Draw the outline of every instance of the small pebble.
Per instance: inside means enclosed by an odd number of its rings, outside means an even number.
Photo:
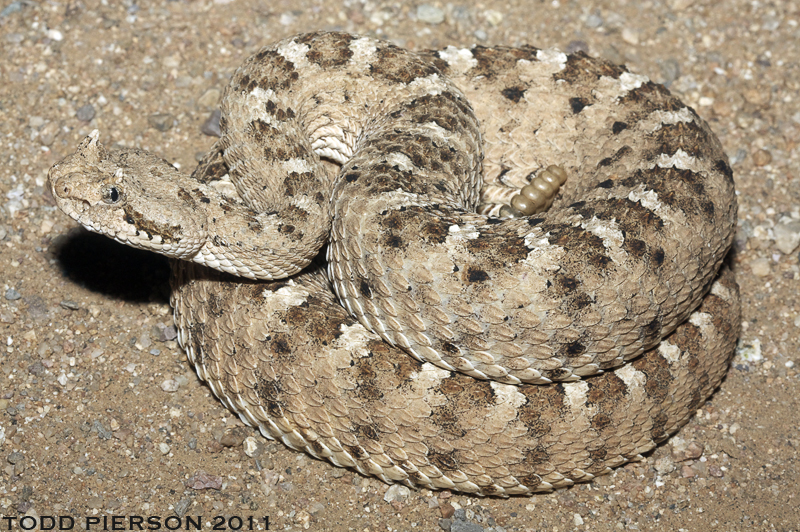
[[[750,266],[753,274],[759,277],[765,277],[770,275],[771,271],[770,264],[770,260],[765,258],[758,258],[750,261]]]
[[[80,307],[77,302],[75,302],[71,300],[63,300],[58,304],[62,307],[69,310],[78,310]]]
[[[112,432],[105,427],[100,421],[94,420],[92,424],[92,431],[97,433],[100,439],[108,440],[112,438],[113,436]]]
[[[496,10],[487,10],[484,14],[488,23],[494,27],[498,26],[502,21],[504,17],[502,13]]]
[[[587,27],[592,28],[597,28],[603,25],[603,19],[598,12],[592,14],[587,17],[586,22]]]
[[[574,526],[581,526],[585,523],[581,515],[577,513],[576,512],[573,516],[573,522]]]
[[[85,104],[78,109],[76,113],[76,118],[81,121],[86,122],[90,122],[95,116],[95,110],[92,104]]]
[[[677,469],[671,456],[665,456],[656,460],[654,467],[660,475],[665,475]]]
[[[193,476],[186,480],[185,484],[188,488],[197,490],[206,489],[214,489],[219,490],[222,486],[222,477],[210,474],[203,471],[197,471]]]
[[[155,113],[148,116],[148,123],[150,127],[159,131],[165,132],[171,129],[175,123],[175,117],[169,113]]]
[[[448,519],[454,515],[456,509],[452,505],[448,503],[444,503],[440,501],[439,506],[440,511],[443,518]]]
[[[167,443],[162,442],[158,444],[158,448],[161,453],[165,455],[169,453],[170,451],[170,447]]]
[[[746,101],[757,106],[765,106],[770,102],[771,98],[771,91],[767,90],[763,88],[754,88],[750,89],[743,90],[743,95]]]
[[[39,132],[39,139],[42,145],[48,146],[52,145],[56,137],[59,133],[59,124],[56,122],[48,122]]]
[[[181,63],[181,59],[179,54],[175,54],[164,57],[161,61],[163,66],[169,69],[178,68]]]
[[[410,495],[410,490],[408,487],[396,484],[394,484],[387,490],[384,496],[383,500],[388,503],[395,502],[406,502]]]
[[[733,111],[731,104],[728,102],[719,100],[715,100],[712,106],[713,111],[716,115],[724,117],[730,117]]]
[[[25,2],[19,1],[15,1],[10,3],[10,4],[0,11],[0,18],[6,17],[14,13],[21,11],[21,10]]]
[[[220,99],[220,91],[217,89],[208,89],[197,101],[197,106],[205,108],[214,108],[218,106]]]
[[[788,255],[794,252],[794,251],[800,244],[800,221],[794,221],[786,223],[779,223],[773,228],[773,232],[775,239],[775,245],[783,254]]]
[[[282,13],[279,18],[279,23],[284,26],[289,26],[293,24],[296,20],[296,18],[292,13],[286,12],[287,13]]]
[[[210,114],[208,118],[201,127],[201,132],[208,136],[216,137],[220,137],[221,133],[220,122],[221,114],[220,110],[215,110]]]
[[[13,288],[10,288],[6,291],[5,296],[6,300],[12,301],[14,300],[18,300],[22,297],[19,291]]]
[[[679,78],[681,74],[680,64],[675,58],[669,58],[659,63],[659,67],[665,84],[670,84]]]
[[[686,449],[685,456],[689,459],[697,459],[701,457],[705,448],[701,445],[700,445],[693,441],[694,442],[690,442]]]
[[[98,496],[92,496],[87,499],[86,503],[88,508],[95,509],[103,509],[103,499]]]
[[[737,347],[737,356],[746,363],[755,363],[763,360],[763,356],[760,339],[756,338],[748,343],[742,343],[740,347]],[[734,423],[731,428],[735,425],[739,426]]]
[[[450,532],[484,532],[484,529],[480,525],[464,520],[454,519],[450,527]]]
[[[744,148],[739,148],[733,155],[729,156],[730,164],[735,165],[743,161],[747,156],[747,152]]]
[[[24,459],[24,456],[19,452],[13,452],[7,457],[7,461],[11,464],[15,464],[14,465],[20,462]]]
[[[224,434],[220,440],[220,444],[225,447],[232,448],[237,447],[241,445],[244,439],[242,435],[236,432],[229,432]]]
[[[309,506],[308,511],[313,515],[315,515],[319,513],[325,509],[326,507],[325,505],[319,502],[314,502]]]
[[[171,325],[164,328],[158,338],[159,340],[163,342],[175,340],[177,337],[177,331],[174,325]]]
[[[173,379],[167,379],[162,382],[160,386],[162,390],[169,393],[175,393],[179,388],[178,382]]]
[[[770,152],[764,149],[760,149],[753,154],[753,162],[757,167],[761,167],[769,164],[772,160],[772,156]]]
[[[621,35],[623,40],[628,43],[635,46],[639,44],[639,34],[637,30],[630,28],[624,28]]]
[[[247,456],[252,458],[258,456],[262,450],[259,446],[256,438],[252,436],[249,436],[243,440],[243,448],[244,452]]]
[[[670,8],[676,11],[682,11],[694,4],[694,0],[672,0],[668,3]]]
[[[708,469],[707,462],[698,461],[693,463],[691,467],[694,471],[696,476],[700,478],[706,478],[708,475]]]
[[[134,347],[139,350],[143,350],[148,349],[151,345],[151,340],[148,331],[143,331],[134,343]]]
[[[192,502],[192,498],[185,498],[180,501],[174,505],[174,510],[175,514],[179,517],[183,517],[186,513]]]
[[[417,19],[428,24],[439,24],[444,21],[445,15],[443,11],[439,8],[430,4],[422,4],[418,6],[416,11]]]
[[[56,29],[48,29],[46,33],[46,36],[50,39],[58,42],[62,41],[64,37],[62,32]]]

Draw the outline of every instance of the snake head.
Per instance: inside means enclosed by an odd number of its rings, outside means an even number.
[[[53,166],[48,175],[50,189],[58,207],[89,230],[108,236],[126,245],[157,252],[173,258],[190,259],[206,242],[205,218],[195,201],[196,191],[191,190],[193,182],[166,161],[145,151],[134,149],[110,151],[98,142],[99,132],[95,130],[80,143],[76,152]]]

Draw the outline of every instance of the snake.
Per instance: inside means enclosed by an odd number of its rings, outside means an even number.
[[[59,208],[86,228],[125,244],[167,255],[171,260],[171,299],[179,342],[198,373],[224,405],[265,436],[338,466],[411,487],[454,490],[481,496],[526,495],[582,483],[642,456],[682,427],[724,379],[739,333],[740,306],[737,283],[725,262],[738,217],[733,174],[721,144],[705,121],[664,87],[605,60],[551,49],[478,46],[415,52],[373,38],[337,32],[313,32],[284,39],[257,51],[234,72],[221,100],[220,137],[190,176],[160,157],[139,148],[107,149],[94,131],[48,173],[49,188]]]

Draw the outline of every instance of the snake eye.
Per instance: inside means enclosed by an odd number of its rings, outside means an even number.
[[[121,191],[115,186],[111,185],[106,187],[103,191],[103,201],[108,204],[114,204],[118,202],[121,198]]]

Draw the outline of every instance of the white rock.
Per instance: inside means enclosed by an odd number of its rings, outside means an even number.
[[[745,362],[750,363],[760,362],[763,358],[760,339],[756,338],[750,344],[743,344],[739,347],[737,347],[737,354],[739,358]]]
[[[417,7],[416,14],[419,21],[431,24],[439,24],[443,22],[446,14],[439,8],[430,4],[422,4]]]
[[[63,33],[58,30],[54,29],[50,29],[46,31],[46,36],[54,41],[62,41],[63,39]]]
[[[258,448],[258,444],[256,440],[253,436],[248,436],[243,443],[243,448],[246,455],[251,458],[255,456]]]
[[[390,487],[386,492],[384,496],[384,502],[390,503],[394,501],[405,502],[410,495],[410,489],[405,486],[395,484]]]
[[[162,382],[160,386],[162,390],[169,393],[173,393],[177,391],[179,387],[178,382],[173,379],[167,379]]]
[[[753,274],[759,277],[765,277],[771,274],[771,270],[770,263],[769,259],[763,258],[758,258],[751,261],[750,266]]]
[[[776,247],[783,253],[787,255],[792,253],[800,244],[800,221],[793,221],[786,223],[778,223],[773,229]]]

